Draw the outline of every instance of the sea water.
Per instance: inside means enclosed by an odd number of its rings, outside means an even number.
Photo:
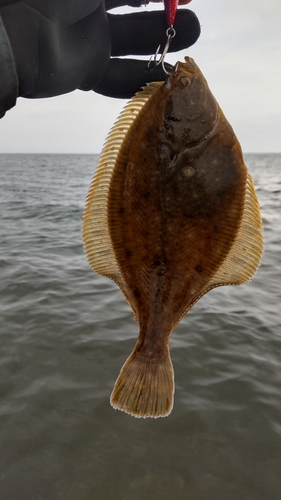
[[[88,266],[81,239],[81,220],[85,198],[98,158],[94,155],[0,155],[0,499],[8,500],[281,500],[281,178],[281,155],[246,155],[246,162],[254,178],[264,223],[265,251],[261,266],[251,283],[237,287],[221,287],[205,295],[185,317],[171,335],[171,355],[174,367],[176,387],[174,409],[169,417],[160,419],[137,419],[111,408],[109,397],[120,368],[134,346],[138,332],[132,312],[115,283],[94,273]]]

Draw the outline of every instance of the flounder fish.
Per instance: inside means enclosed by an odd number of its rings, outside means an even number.
[[[186,57],[184,62],[177,63],[164,82],[151,83],[133,97],[124,109],[108,137],[102,152],[98,166],[88,193],[83,219],[83,238],[88,261],[95,271],[114,280],[118,284],[133,311],[140,330],[135,348],[123,366],[115,384],[110,400],[113,407],[138,417],[162,417],[168,415],[173,408],[174,376],[169,351],[169,335],[188,310],[206,293],[217,286],[242,284],[250,279],[259,265],[263,249],[263,238],[261,216],[252,178],[244,163],[240,145],[231,127],[209,89],[206,80],[192,58]]]

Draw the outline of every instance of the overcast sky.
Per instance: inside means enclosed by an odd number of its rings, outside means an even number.
[[[281,152],[281,0],[193,0],[189,7],[198,15],[202,28],[201,38],[194,46],[185,51],[167,56],[166,60],[172,64],[188,55],[193,57],[207,79],[212,91],[234,129],[245,152]],[[0,123],[0,153],[99,153],[108,132],[126,101],[107,98],[90,92],[77,91],[70,94],[49,99],[31,100],[18,98],[16,107],[7,113]],[[158,9],[157,3],[148,8]]]

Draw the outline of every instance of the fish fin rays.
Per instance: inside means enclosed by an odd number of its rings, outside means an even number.
[[[148,100],[162,84],[162,82],[152,82],[134,96],[128,103],[123,110],[109,133],[100,157],[98,165],[87,195],[85,208],[83,216],[82,231],[84,246],[88,261],[93,270],[116,281],[129,301],[130,293],[122,274],[114,253],[108,226],[108,212],[107,208],[110,185],[114,169],[121,146],[130,128],[136,117]]]
[[[262,221],[258,201],[256,195],[253,181],[251,176],[248,172],[247,177],[244,210],[240,226],[235,239],[229,252],[225,260],[212,278],[207,291],[215,287],[225,285],[237,285],[245,283],[251,279],[259,266],[262,257],[264,244],[263,237]]]
[[[136,347],[124,364],[118,377],[111,395],[110,402],[114,409],[118,409],[138,418],[145,418],[149,417],[154,418],[168,416],[172,410],[173,406],[174,384],[174,374],[169,352],[168,348],[163,358],[149,359],[140,351]]]
[[[193,301],[189,301],[187,306],[182,308],[179,315],[171,327],[173,330],[183,317],[194,305],[198,301],[207,293],[216,287],[230,285],[240,285],[246,283],[252,279],[260,264],[262,258],[264,246],[262,220],[259,205],[252,177],[247,171],[247,176],[245,188],[244,208],[240,224],[233,242],[227,255],[216,271],[210,278],[205,287],[201,289],[201,293],[195,294]]]

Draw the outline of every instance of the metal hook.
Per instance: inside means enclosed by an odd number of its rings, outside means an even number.
[[[152,59],[153,59],[153,67],[158,66],[161,64],[164,72],[168,75],[168,72],[165,67],[164,62],[165,57],[169,49],[172,38],[176,35],[176,32],[172,24],[166,31],[167,41],[162,53],[157,61],[157,57],[159,53],[161,45],[159,45],[154,56],[154,58],[152,55],[148,63],[148,69],[151,65]]]

